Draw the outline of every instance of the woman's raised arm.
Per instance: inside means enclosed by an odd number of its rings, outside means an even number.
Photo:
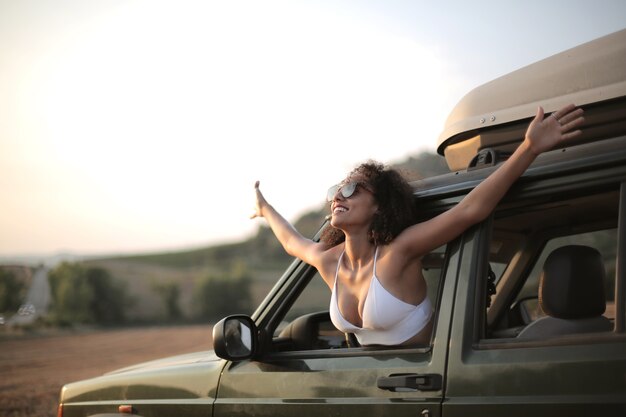
[[[265,218],[273,232],[287,253],[292,256],[296,257],[318,268],[322,248],[320,244],[304,237],[277,211],[266,200],[260,190],[258,180],[255,184],[256,204],[255,211],[251,216],[251,218],[261,217]]]
[[[560,143],[580,135],[581,131],[577,129],[583,122],[583,111],[572,104],[552,113],[549,117],[545,117],[543,108],[539,107],[536,115],[527,129],[524,140],[509,159],[466,196],[461,202],[451,209],[432,219],[408,228],[396,238],[396,245],[398,249],[403,250],[410,256],[420,256],[454,239],[469,227],[485,219],[493,210],[514,182],[519,178],[535,159],[537,155],[554,147]]]

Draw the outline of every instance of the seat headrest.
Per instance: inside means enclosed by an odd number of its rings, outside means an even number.
[[[545,313],[553,317],[564,319],[576,319],[594,317],[602,315],[606,308],[604,289],[605,269],[601,254],[596,249],[586,246],[571,245],[558,248],[551,253],[546,260],[540,280],[539,299],[541,306]]]

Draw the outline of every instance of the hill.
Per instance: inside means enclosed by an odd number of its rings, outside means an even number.
[[[133,300],[128,316],[132,321],[160,321],[167,320],[164,303],[155,288],[162,284],[173,283],[179,287],[179,305],[185,317],[193,317],[195,309],[193,294],[199,280],[208,276],[228,277],[235,269],[248,271],[252,278],[252,304],[257,305],[277,280],[284,269],[291,261],[267,226],[260,226],[255,235],[244,241],[204,247],[191,250],[125,256],[112,258],[102,258],[83,261],[86,265],[105,269],[116,279],[124,283]],[[444,159],[431,153],[423,153],[391,165],[402,172],[408,180],[414,180],[448,172]],[[325,205],[301,215],[294,225],[304,236],[313,236],[322,224],[327,213]]]

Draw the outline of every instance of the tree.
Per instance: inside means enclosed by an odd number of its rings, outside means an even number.
[[[197,308],[199,318],[211,320],[215,320],[227,315],[239,313],[250,313],[252,305],[251,285],[252,283],[251,277],[243,263],[237,263],[231,269],[229,273],[222,276],[209,275],[204,278],[199,280],[196,285],[196,296],[195,301]]]
[[[93,315],[93,322],[101,324],[113,324],[120,323],[125,321],[125,309],[128,298],[125,291],[125,287],[121,283],[114,281],[108,271],[102,268],[85,268],[85,275],[88,283],[94,295],[91,301],[90,307]]]
[[[52,299],[52,321],[62,325],[92,323],[97,324],[115,324],[125,320],[125,307],[127,298],[123,286],[113,281],[108,272],[101,268],[88,268],[78,263],[64,262],[50,272],[49,277]]]
[[[85,323],[92,322],[92,314],[90,308],[94,295],[85,277],[85,269],[80,264],[74,263],[64,262],[49,273],[49,280],[51,289],[52,303],[52,320],[58,324],[67,325],[74,323]]]
[[[169,282],[154,283],[153,286],[154,291],[160,296],[163,302],[167,319],[169,320],[176,321],[181,319],[183,315],[179,305],[180,289],[179,285],[173,281],[167,281]]]
[[[21,303],[25,292],[25,286],[24,282],[20,280],[11,272],[0,269],[0,312],[12,311],[16,311]]]

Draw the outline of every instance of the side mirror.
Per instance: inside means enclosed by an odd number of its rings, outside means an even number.
[[[257,330],[253,321],[249,316],[243,315],[233,315],[225,318],[218,322],[213,328],[213,345],[216,355],[221,358],[233,361],[238,361],[252,358],[256,352],[257,342]]]

